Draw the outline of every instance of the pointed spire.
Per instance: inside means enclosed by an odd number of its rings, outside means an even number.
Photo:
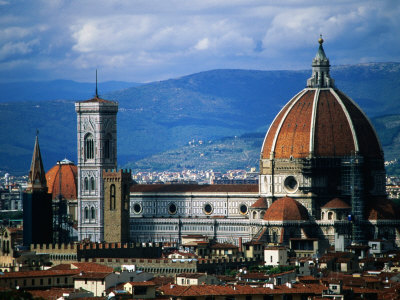
[[[34,191],[47,191],[47,184],[45,175],[45,171],[44,169],[40,150],[38,137],[39,131],[37,130],[34,149],[33,154],[30,170],[28,180],[27,191],[33,192]]]
[[[321,34],[318,41],[319,47],[317,52],[312,62],[312,77],[307,80],[307,87],[314,88],[334,88],[334,80],[330,76],[329,71],[330,73],[330,65],[329,60],[326,55],[322,45],[324,41]]]
[[[96,84],[95,97],[98,98],[99,98],[98,95],[98,88],[97,84],[98,86],[97,75],[97,68],[96,71]]]

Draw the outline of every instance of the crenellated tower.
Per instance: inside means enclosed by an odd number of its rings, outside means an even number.
[[[125,243],[129,242],[129,238],[130,234],[129,229],[129,221],[130,217],[129,210],[129,196],[130,186],[132,181],[131,172],[130,170],[103,170],[104,190],[104,242],[120,242]]]
[[[75,109],[77,113],[78,183],[78,240],[88,239],[94,242],[99,242],[104,240],[104,204],[103,169],[115,169],[117,165],[117,136],[116,117],[118,110],[118,103],[99,98],[96,85],[96,95],[92,99],[75,103]]]

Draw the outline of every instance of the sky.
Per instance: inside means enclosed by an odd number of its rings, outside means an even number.
[[[317,51],[319,34],[323,35],[325,51],[332,65],[338,65],[377,62],[400,62],[400,1],[396,0],[329,0],[160,0],[0,0],[0,82],[65,79],[87,82],[95,81],[95,69],[99,71],[99,81],[109,81],[148,82],[178,77],[189,74],[214,69],[294,70],[311,68],[311,61]]]

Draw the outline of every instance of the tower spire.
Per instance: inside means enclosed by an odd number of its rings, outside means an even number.
[[[97,68],[96,71],[96,84],[95,97],[98,98],[98,90],[97,83],[98,85],[97,76]]]
[[[319,40],[318,39],[319,47],[317,52],[312,62],[312,77],[307,80],[307,87],[312,88],[334,88],[334,80],[330,76],[329,71],[330,73],[330,64],[328,59],[325,53],[322,45],[324,41],[321,33]]]
[[[33,191],[41,190],[42,191],[47,191],[47,184],[45,175],[45,171],[43,165],[39,144],[38,136],[39,134],[39,130],[36,131],[36,136],[34,149],[32,159],[29,175],[28,180],[27,190],[32,192]]]

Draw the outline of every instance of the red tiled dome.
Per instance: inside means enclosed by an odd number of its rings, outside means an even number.
[[[400,218],[400,214],[399,209],[396,204],[392,201],[386,198],[382,197],[375,197],[368,200],[365,209],[365,219],[372,220],[392,220]]]
[[[70,200],[77,200],[77,166],[72,163],[72,162],[67,160],[63,160],[53,167],[46,173],[46,177],[48,189],[48,192],[52,194],[52,199],[58,198],[60,191],[60,184],[61,186],[61,192],[63,199]],[[59,183],[61,179],[61,184]]]
[[[358,151],[362,156],[370,158],[383,158],[383,152],[374,129],[366,116],[354,101],[338,90],[332,88],[306,88],[287,103],[279,113],[271,125],[265,137],[262,149],[262,158],[269,159],[272,151],[275,158],[305,158],[311,154],[318,157],[347,156],[351,155]]]
[[[307,209],[301,204],[292,198],[288,197],[284,197],[273,202],[266,212],[263,219],[269,221],[278,221],[299,220],[309,220]]]
[[[349,204],[348,204],[344,201],[338,198],[334,198],[324,205],[322,208],[335,209],[349,209],[351,208]]]
[[[252,208],[267,209],[268,207],[268,205],[265,197],[260,197],[256,202],[251,205],[251,209]]]

